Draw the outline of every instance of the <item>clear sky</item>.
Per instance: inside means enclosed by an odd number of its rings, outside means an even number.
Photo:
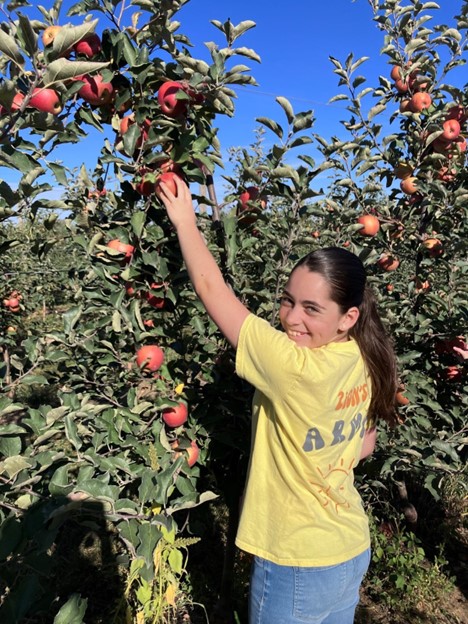
[[[258,25],[237,41],[239,45],[253,48],[262,58],[261,64],[239,56],[237,61],[249,65],[260,86],[238,87],[235,118],[218,116],[216,123],[220,130],[220,139],[224,154],[228,147],[250,144],[254,140],[255,118],[261,116],[271,117],[283,123],[283,112],[275,102],[275,97],[281,95],[288,98],[296,111],[313,109],[317,120],[313,130],[327,138],[341,132],[339,120],[347,117],[343,102],[328,104],[330,98],[341,91],[328,56],[334,56],[343,62],[350,52],[356,59],[362,56],[371,57],[361,68],[370,85],[377,85],[379,74],[388,76],[390,69],[387,58],[380,55],[384,36],[373,20],[372,10],[368,0],[295,0],[288,2],[276,2],[272,0],[192,0],[177,14],[181,25],[180,31],[188,36],[194,45],[192,52],[193,56],[209,60],[209,53],[203,42],[211,40],[223,45],[223,36],[210,22],[213,18],[223,22],[229,17],[235,25],[243,20],[253,20]],[[98,151],[103,138],[91,136],[77,147],[66,146],[60,156],[68,166],[79,166],[85,159],[91,168],[96,164],[91,158],[94,146]],[[429,25],[444,22],[452,25],[453,15],[461,7],[461,0],[440,0],[441,11],[435,11],[435,17]],[[108,26],[101,17],[97,32]],[[127,15],[131,15],[138,7],[129,7]],[[64,10],[61,23],[69,22]],[[64,9],[75,2],[64,0]],[[42,6],[50,6],[52,1],[43,0]],[[73,23],[80,23],[83,18],[72,18]]]

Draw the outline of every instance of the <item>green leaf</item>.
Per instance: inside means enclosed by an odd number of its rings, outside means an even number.
[[[73,306],[68,311],[63,314],[64,328],[65,333],[69,334],[73,329],[78,322],[82,315],[83,311],[83,306]]]
[[[54,619],[53,624],[83,624],[88,602],[87,598],[82,598],[80,594],[75,594],[70,595],[72,596],[68,600],[61,608]]]
[[[55,178],[60,185],[67,187],[68,181],[66,174],[67,169],[62,165],[55,163],[48,163],[48,166],[54,175]]]
[[[7,457],[4,461],[0,462],[0,474],[6,474],[10,479],[14,479],[21,471],[30,467],[31,465],[25,458],[20,455],[15,455],[10,457]]]
[[[269,118],[263,117],[258,117],[260,118],[256,118],[256,121],[264,125],[271,130],[281,139],[283,136],[283,130],[282,128],[278,123],[273,120]]]
[[[294,119],[294,112],[291,104],[287,98],[281,96],[277,96],[276,100],[281,106],[285,112],[287,117],[288,122],[289,124],[293,123]]]
[[[80,450],[82,446],[82,442],[78,435],[77,428],[76,424],[72,416],[69,413],[64,419],[66,438],[72,443],[76,450]]]
[[[183,556],[180,550],[172,548],[169,554],[168,561],[172,570],[176,574],[181,574],[183,569]]]
[[[71,61],[67,59],[57,59],[49,64],[44,72],[43,79],[44,87],[49,87],[57,82],[59,82],[76,77],[93,73],[106,67],[110,64],[108,63],[85,61]]]
[[[18,35],[25,49],[29,54],[32,58],[35,55],[38,49],[38,37],[32,27],[31,23],[29,19],[23,15],[19,15],[18,30]]]
[[[253,50],[245,47],[240,47],[242,48],[235,48],[234,50],[236,54],[244,56],[253,60],[260,63],[261,59],[259,55]]]
[[[5,32],[4,30],[0,29],[0,53],[2,53],[15,63],[21,65],[23,65],[25,61],[16,42],[14,38]]]
[[[134,233],[137,238],[141,237],[145,225],[146,219],[146,214],[143,210],[135,213],[131,216],[130,222]]]

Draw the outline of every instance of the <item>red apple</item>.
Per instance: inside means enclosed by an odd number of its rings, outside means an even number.
[[[56,115],[62,111],[62,105],[57,92],[49,88],[35,88],[32,96],[29,102],[29,105],[43,112],[50,113]]]
[[[446,367],[442,372],[442,378],[448,381],[456,381],[461,380],[463,376],[463,372],[462,369],[457,366],[453,365]]]
[[[248,203],[248,202],[257,200],[259,196],[259,190],[256,186],[252,186],[246,188],[239,196],[239,207],[241,211],[251,210],[252,208]]]
[[[11,111],[15,111],[19,110],[25,98],[24,93],[23,95],[20,91],[19,93],[15,94],[11,104]]]
[[[466,121],[468,117],[466,112],[463,106],[459,105],[454,105],[449,108],[445,119],[449,120],[454,119],[460,123],[460,125]]]
[[[141,167],[138,172],[140,177],[140,181],[135,185],[135,190],[141,195],[146,197],[154,193],[156,189],[156,177],[155,172],[147,167]]]
[[[456,139],[460,134],[461,128],[459,122],[455,119],[449,119],[443,123],[443,133],[441,136],[441,138],[447,141],[452,141]]]
[[[187,100],[181,99],[177,99],[176,95],[185,91],[184,87],[181,83],[173,81],[169,81],[162,84],[158,91],[158,102],[161,109],[164,114],[172,118],[179,117],[185,114],[187,109]]]
[[[409,89],[409,83],[406,81],[401,80],[403,79],[397,79],[394,84],[399,93],[406,93]]]
[[[161,309],[165,307],[166,301],[164,297],[157,296],[147,292],[145,296],[146,301],[153,307],[157,309]]]
[[[173,172],[169,171],[158,176],[156,183],[156,192],[159,193],[161,192],[160,184],[163,183],[167,185],[170,191],[173,195],[177,196],[177,192],[176,179],[183,180],[180,176]]]
[[[408,98],[401,100],[399,108],[400,112],[402,113],[411,111],[411,100]]]
[[[189,467],[191,467],[197,462],[199,455],[199,449],[197,444],[195,440],[192,440],[191,445],[187,450],[186,448],[188,455],[188,463]]]
[[[416,194],[418,189],[417,182],[417,178],[413,176],[410,176],[406,178],[401,180],[400,185],[401,190],[406,194],[411,195]]]
[[[380,267],[389,272],[397,269],[399,265],[399,260],[393,256],[389,254],[382,254],[377,263]]]
[[[84,100],[94,106],[100,106],[108,104],[113,100],[114,94],[114,90],[113,85],[109,82],[103,82],[103,77],[99,74],[92,76],[83,76],[76,78],[86,83],[79,89],[78,93]]]
[[[417,113],[429,108],[431,106],[432,100],[431,96],[426,92],[417,92],[410,98],[410,102],[409,106],[411,111]]]
[[[139,367],[146,371],[155,372],[161,367],[164,361],[164,352],[158,345],[147,345],[138,349],[136,356],[136,362]]]
[[[375,236],[380,228],[380,224],[379,220],[376,216],[368,214],[360,216],[357,220],[358,223],[364,225],[359,231],[360,234],[366,236]]]
[[[443,253],[443,247],[442,243],[439,239],[435,238],[429,238],[423,241],[423,246],[428,250],[430,257],[440,257]]]
[[[91,58],[98,54],[101,50],[101,40],[99,36],[95,33],[91,33],[75,44],[73,48],[76,53],[77,54],[86,56],[87,58]]]
[[[186,422],[188,418],[188,412],[187,405],[181,401],[177,406],[164,408],[162,411],[162,418],[166,425],[170,427],[176,427],[180,426]]]
[[[124,243],[117,239],[112,239],[107,245],[108,247],[117,251],[125,255],[124,260],[125,263],[128,263],[131,259],[135,249],[131,244]]]

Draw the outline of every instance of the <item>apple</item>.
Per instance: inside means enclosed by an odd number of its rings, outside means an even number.
[[[16,327],[12,326],[8,326],[6,329],[7,333],[16,333],[17,329]]]
[[[5,307],[9,307],[10,309],[14,308],[18,308],[19,310],[20,302],[18,297],[9,296],[11,297],[7,299],[2,300]]]
[[[443,123],[443,132],[441,138],[447,141],[452,141],[456,139],[460,134],[461,129],[460,124],[456,119],[449,119]]]
[[[165,307],[166,303],[166,301],[164,297],[160,297],[147,292],[145,296],[146,301],[153,307],[157,309],[161,309]]]
[[[57,115],[62,111],[62,105],[57,92],[49,88],[35,88],[32,96],[28,104],[40,111]]]
[[[400,179],[401,180],[405,179],[409,177],[413,174],[414,169],[413,168],[409,163],[405,162],[401,162],[394,168],[393,172],[396,178]]]
[[[406,194],[411,195],[415,194],[416,193],[418,189],[417,182],[417,178],[413,176],[410,176],[406,178],[401,180],[400,185],[401,190]]]
[[[399,109],[401,113],[407,112],[411,112],[411,100],[408,98],[401,100],[400,104]]]
[[[463,106],[455,104],[455,105],[451,106],[448,111],[446,117],[447,120],[455,120],[462,124],[466,121],[468,117],[466,112]]]
[[[466,152],[467,148],[467,142],[465,137],[461,135],[459,135],[455,140],[451,142],[450,147],[460,153],[462,153]]]
[[[149,129],[151,125],[151,121],[149,119],[145,119],[142,125],[139,126],[140,134],[135,146],[138,149],[140,149],[143,143],[147,140],[148,136]],[[135,124],[135,117],[134,113],[132,113],[122,118],[119,128],[119,135],[124,136],[130,127]]]
[[[143,325],[146,327],[150,328],[154,328],[155,326],[154,320],[150,319],[147,319],[143,321]]]
[[[257,200],[259,195],[259,190],[256,186],[252,186],[246,188],[239,196],[239,206],[241,211],[251,210],[251,206],[249,206],[248,202]]]
[[[366,236],[375,236],[380,228],[380,224],[379,220],[375,215],[366,214],[361,216],[357,219],[357,223],[364,225],[359,231],[360,234]]]
[[[455,178],[457,174],[457,170],[456,169],[443,166],[438,170],[437,174],[437,178],[442,181],[447,182],[452,182]]]
[[[15,111],[19,110],[22,105],[25,98],[24,94],[19,92],[14,96],[10,107],[11,111]]]
[[[188,454],[188,463],[189,467],[191,467],[195,464],[198,459],[199,455],[199,449],[197,444],[195,440],[192,440],[191,445],[187,450]]]
[[[176,173],[180,175],[181,174],[181,170],[180,166],[171,159],[165,159],[165,160],[155,163],[160,171],[163,173],[171,172]]]
[[[188,412],[187,405],[181,401],[177,406],[171,407],[167,407],[162,410],[162,418],[166,425],[170,427],[176,427],[180,426],[186,422],[188,418]]]
[[[83,55],[87,57],[87,58],[91,58],[98,54],[101,50],[101,40],[99,36],[95,33],[91,33],[85,37],[80,41],[73,46],[73,48],[76,54]]]
[[[410,102],[409,106],[411,111],[415,113],[421,112],[427,109],[431,106],[432,100],[431,96],[426,92],[421,91],[416,93],[410,98]]]
[[[125,255],[124,259],[124,263],[128,263],[131,259],[135,249],[131,244],[124,243],[117,239],[112,239],[114,240],[109,241],[107,245],[108,247],[117,251]]]
[[[137,292],[132,282],[126,282],[125,285],[125,291],[127,295],[131,297],[135,295],[136,295]]]
[[[423,241],[423,246],[428,250],[430,257],[437,257],[443,255],[443,246],[440,240],[436,238],[429,238]]]
[[[414,281],[415,292],[419,294],[422,292],[426,292],[431,289],[430,288],[430,282],[427,280],[422,281],[418,278],[415,278]]]
[[[113,85],[109,82],[104,82],[102,75],[98,74],[94,76],[81,76],[77,79],[82,81],[85,83],[78,92],[81,97],[90,104],[94,106],[100,106],[108,104],[113,100],[114,94],[114,90]]]
[[[401,79],[401,67],[396,65],[397,66],[393,66],[391,71],[390,74],[391,79],[395,81]]]
[[[399,93],[406,93],[409,89],[409,83],[401,79],[397,79],[394,84]]]
[[[449,366],[442,371],[442,376],[445,380],[450,381],[455,381],[459,380],[463,377],[463,373],[461,369],[457,366],[451,365],[453,366]]]
[[[316,230],[312,232],[312,237],[316,238],[316,239],[320,237],[320,232],[317,230]]]
[[[377,262],[378,265],[383,269],[388,272],[393,271],[397,269],[399,265],[399,260],[393,256],[389,254],[382,254]]]
[[[454,355],[454,351],[456,348],[465,350],[467,348],[467,344],[465,341],[464,336],[457,336],[454,338],[441,340],[437,340],[435,346],[435,350],[438,355],[447,354]]]
[[[179,117],[185,114],[187,109],[187,101],[176,97],[178,93],[185,92],[184,86],[179,82],[169,81],[162,84],[158,91],[158,102],[162,112],[167,116],[172,118]]]
[[[167,172],[162,174],[157,177],[156,184],[156,193],[160,194],[161,190],[160,184],[163,183],[167,185],[170,191],[173,195],[177,196],[177,192],[176,179],[183,180],[177,173],[170,171]]]
[[[48,27],[43,31],[42,38],[42,42],[45,47],[52,45],[55,38],[57,34],[61,28],[62,27],[57,25],[53,25]]]
[[[393,292],[394,288],[394,285],[390,283],[386,285],[386,289],[388,293]]]
[[[396,401],[399,405],[403,406],[408,405],[410,401],[409,400],[404,394],[405,388],[402,386],[400,386],[397,391],[396,396]]]
[[[135,186],[135,190],[141,195],[147,197],[155,192],[156,188],[155,174],[153,170],[146,167],[141,167],[138,172],[140,176],[140,180]]]
[[[164,352],[158,345],[146,345],[137,350],[136,357],[136,362],[139,367],[146,371],[154,372],[160,369],[164,361]]]

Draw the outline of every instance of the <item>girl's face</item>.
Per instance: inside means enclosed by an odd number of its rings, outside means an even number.
[[[323,277],[319,273],[311,272],[306,266],[300,266],[292,272],[281,297],[279,315],[282,326],[289,338],[301,347],[316,348],[332,342],[348,340],[348,332],[357,320],[359,313],[357,308],[352,308],[343,314],[340,308],[330,297],[330,287]]]

